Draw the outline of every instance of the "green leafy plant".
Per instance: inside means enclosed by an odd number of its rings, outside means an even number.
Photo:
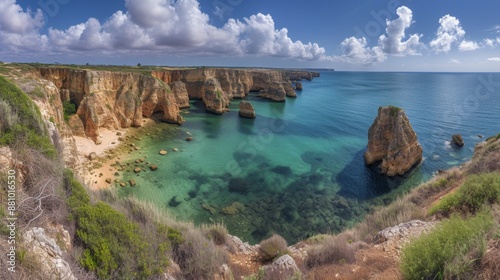
[[[457,275],[465,271],[472,264],[472,260],[466,256],[474,249],[485,245],[485,234],[493,226],[493,220],[491,215],[488,211],[483,211],[471,218],[467,219],[463,219],[457,215],[453,215],[449,220],[444,221],[434,230],[428,234],[423,235],[405,247],[402,252],[401,269],[405,279],[455,279]]]
[[[429,213],[434,214],[438,212],[446,214],[449,214],[454,211],[459,210],[466,210],[474,213],[482,208],[483,204],[491,204],[500,201],[500,174],[496,173],[484,173],[486,174],[472,175],[459,187],[457,191],[446,196],[438,203],[430,209]]]

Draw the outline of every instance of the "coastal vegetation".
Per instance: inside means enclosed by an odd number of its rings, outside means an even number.
[[[224,223],[217,222],[207,225],[195,226],[191,223],[178,221],[163,209],[134,197],[119,198],[113,188],[91,192],[72,171],[64,168],[57,148],[52,143],[40,111],[30,97],[37,98],[42,102],[49,97],[45,94],[35,93],[28,95],[6,78],[0,76],[0,146],[9,147],[23,176],[17,195],[20,202],[18,218],[20,234],[33,227],[44,227],[49,233],[52,227],[59,225],[69,232],[71,249],[67,248],[62,255],[75,276],[82,279],[156,279],[167,274],[178,279],[237,279],[243,277],[249,279],[280,279],[278,274],[271,274],[261,267],[272,266],[279,257],[290,255],[296,268],[292,279],[327,279],[338,274],[339,278],[354,279],[401,277],[408,279],[495,279],[500,277],[498,263],[500,235],[500,165],[500,136],[494,136],[478,146],[473,159],[463,167],[442,171],[431,180],[411,190],[385,206],[377,207],[360,222],[339,233],[318,235],[290,246],[284,238],[276,234],[267,237],[257,246],[235,242],[237,238],[229,235]],[[25,244],[18,247],[19,273],[15,276],[23,279],[50,279],[41,269],[44,263],[35,257]],[[380,235],[381,231],[416,221],[425,226],[420,233],[389,239]],[[5,256],[9,231],[5,219],[7,212],[0,208],[0,252]],[[251,186],[245,185],[243,180],[229,185],[233,193],[246,193]],[[66,118],[75,113],[74,105],[66,101],[58,110],[63,111]],[[53,235],[61,249],[65,246],[60,233]],[[414,233],[411,226],[396,228],[402,232],[407,230]],[[12,279],[3,270],[0,279]],[[7,195],[5,188],[0,188],[2,199]],[[1,176],[0,183],[5,184],[5,176]],[[0,65],[0,72],[4,70],[7,65]],[[58,120],[47,117],[53,124]],[[347,204],[339,201],[340,206]]]

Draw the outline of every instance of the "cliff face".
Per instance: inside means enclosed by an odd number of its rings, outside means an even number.
[[[80,119],[73,117],[70,121],[70,127],[75,128],[75,134],[80,135],[83,127],[83,134],[99,143],[99,132],[100,128],[115,129],[141,126],[142,117],[150,117],[155,113],[161,113],[162,120],[171,123],[182,124],[183,120],[179,113],[179,108],[189,105],[186,101],[186,91],[182,84],[176,84],[174,93],[168,85],[153,77],[135,73],[100,71],[85,71],[66,69],[38,69],[41,77],[52,82],[56,86],[60,93],[63,101],[71,101],[78,106],[77,114]]]
[[[380,107],[378,111],[378,115],[369,130],[368,135],[368,148],[364,156],[366,164],[372,164],[378,161],[382,161],[380,165],[381,171],[389,176],[401,175],[408,171],[411,167],[422,160],[422,154],[423,150],[417,140],[417,136],[413,130],[409,121],[404,111],[399,108],[390,106],[386,107]]]
[[[169,123],[182,124],[184,120],[179,113],[181,108],[189,108],[189,99],[202,99],[208,112],[219,114],[227,113],[229,102],[235,98],[245,98],[250,91],[258,91],[260,96],[275,101],[285,101],[286,97],[297,97],[289,77],[312,79],[313,74],[306,72],[299,72],[261,69],[236,69],[214,68],[179,69],[167,69],[151,72],[151,76],[137,73],[122,72],[79,70],[64,68],[39,68],[35,74],[43,79],[53,83],[54,87],[58,91],[62,101],[70,101],[77,106],[77,117],[73,116],[69,121],[69,126],[75,135],[86,136],[99,143],[100,129],[116,129],[141,126],[143,116],[148,118],[157,113],[161,114],[161,119]]]
[[[204,95],[206,91],[205,85],[210,84],[217,80],[222,92],[231,100],[235,98],[243,98],[247,95],[249,91],[255,91],[272,90],[276,88],[275,83],[281,83],[286,96],[295,97],[296,95],[289,77],[293,72],[286,72],[278,70],[264,69],[235,69],[213,68],[199,68],[195,69],[173,70],[153,71],[152,75],[166,83],[177,83],[182,84],[186,87],[189,99],[203,99],[209,111],[219,110],[218,109],[209,107],[211,102],[204,99]],[[312,79],[313,73],[302,71],[295,77],[307,77]],[[273,100],[279,99],[279,101],[284,101],[282,97],[277,98],[276,96],[266,94],[262,94],[263,97]]]

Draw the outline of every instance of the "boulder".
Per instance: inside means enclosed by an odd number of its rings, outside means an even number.
[[[185,140],[189,142],[192,141],[193,141],[193,137],[187,137]]]
[[[290,279],[288,278],[301,273],[294,259],[290,255],[286,254],[274,260],[272,264],[264,266],[262,268],[264,275],[264,279],[277,279],[276,276],[280,276],[280,279]]]
[[[141,172],[143,170],[139,167],[138,167],[134,169],[134,172],[137,173]]]
[[[94,152],[93,152],[89,154],[88,157],[89,160],[93,160],[97,159],[97,154]]]
[[[156,171],[158,168],[158,166],[153,164],[153,165],[150,166],[150,168],[152,171]]]
[[[462,136],[459,134],[455,134],[453,135],[452,136],[452,144],[453,142],[456,146],[460,147],[463,147],[464,146],[464,142]]]
[[[160,150],[159,154],[162,155],[166,155],[168,152],[165,150]]]
[[[412,127],[403,109],[392,106],[388,106],[379,108],[377,116],[368,133],[368,148],[364,155],[365,162],[369,165],[382,160],[380,166],[381,172],[389,176],[402,175],[417,163],[421,161],[423,150],[417,140],[417,136]]]
[[[256,116],[255,110],[253,106],[250,102],[245,101],[241,101],[239,105],[239,114],[241,117],[250,118],[255,118]]]
[[[131,187],[137,186],[136,185],[136,181],[133,179],[132,178],[129,182]]]

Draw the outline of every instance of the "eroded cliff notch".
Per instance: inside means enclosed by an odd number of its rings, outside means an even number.
[[[381,172],[389,176],[402,175],[412,168],[414,165],[422,160],[423,150],[417,140],[417,136],[412,127],[403,109],[392,106],[387,106],[378,108],[378,114],[368,133],[368,147],[364,157],[367,164],[373,164],[379,161],[382,161],[380,165]]]

